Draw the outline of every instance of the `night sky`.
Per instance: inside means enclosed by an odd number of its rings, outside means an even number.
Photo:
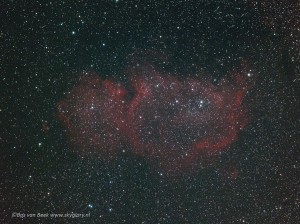
[[[90,1],[32,1],[3,0],[0,4],[0,100],[0,166],[1,170],[0,193],[1,223],[201,223],[300,223],[299,174],[300,122],[300,4],[296,1],[223,1],[219,0],[177,1],[128,1],[122,0]],[[88,217],[50,217],[51,214],[83,214]],[[29,217],[29,214],[43,214],[48,217]]]

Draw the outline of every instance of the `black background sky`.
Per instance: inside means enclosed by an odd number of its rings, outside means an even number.
[[[179,223],[299,223],[299,105],[299,26],[299,4],[295,1],[284,2],[252,1],[149,1],[53,1],[12,1],[0,2],[0,54],[1,82],[0,127],[1,179],[0,186],[2,223]],[[251,110],[251,122],[228,152],[220,156],[217,163],[175,183],[167,181],[162,177],[143,160],[124,155],[112,167],[92,158],[82,159],[70,149],[62,126],[55,117],[56,104],[74,84],[78,73],[85,71],[95,71],[103,77],[126,83],[127,79],[126,68],[131,65],[130,54],[144,50],[150,50],[168,55],[168,65],[162,68],[182,77],[208,74],[213,78],[225,77],[228,71],[238,67],[241,59],[249,60],[256,77],[256,84],[249,98],[248,106]],[[49,219],[11,218],[12,212],[31,213],[90,213],[91,218],[73,219]],[[234,180],[230,179],[230,171],[236,168],[239,176]],[[160,60],[152,56],[152,63],[160,65]]]

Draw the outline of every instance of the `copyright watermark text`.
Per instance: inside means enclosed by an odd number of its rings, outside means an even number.
[[[88,218],[90,217],[90,213],[54,213],[29,213],[13,212],[11,217],[14,218],[23,218],[21,219],[28,218]]]

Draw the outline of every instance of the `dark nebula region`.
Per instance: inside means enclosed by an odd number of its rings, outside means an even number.
[[[130,149],[130,154],[143,158],[163,173],[176,175],[193,169],[228,149],[249,121],[244,100],[254,81],[246,63],[242,63],[239,70],[232,70],[216,85],[212,84],[211,79],[207,77],[197,78],[180,78],[173,74],[156,69],[153,65],[145,63],[143,65],[133,66],[129,71],[130,87],[125,88],[123,84],[101,79],[96,73],[86,73],[80,76],[78,84],[71,90],[67,96],[58,103],[58,118],[64,124],[73,148],[82,155],[91,154],[112,162],[126,149]]]

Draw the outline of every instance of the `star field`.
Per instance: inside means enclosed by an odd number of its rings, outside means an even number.
[[[295,1],[162,1],[114,0],[92,1],[11,1],[0,2],[0,41],[1,95],[0,111],[1,223],[299,223],[299,139],[300,23],[299,3]]]

